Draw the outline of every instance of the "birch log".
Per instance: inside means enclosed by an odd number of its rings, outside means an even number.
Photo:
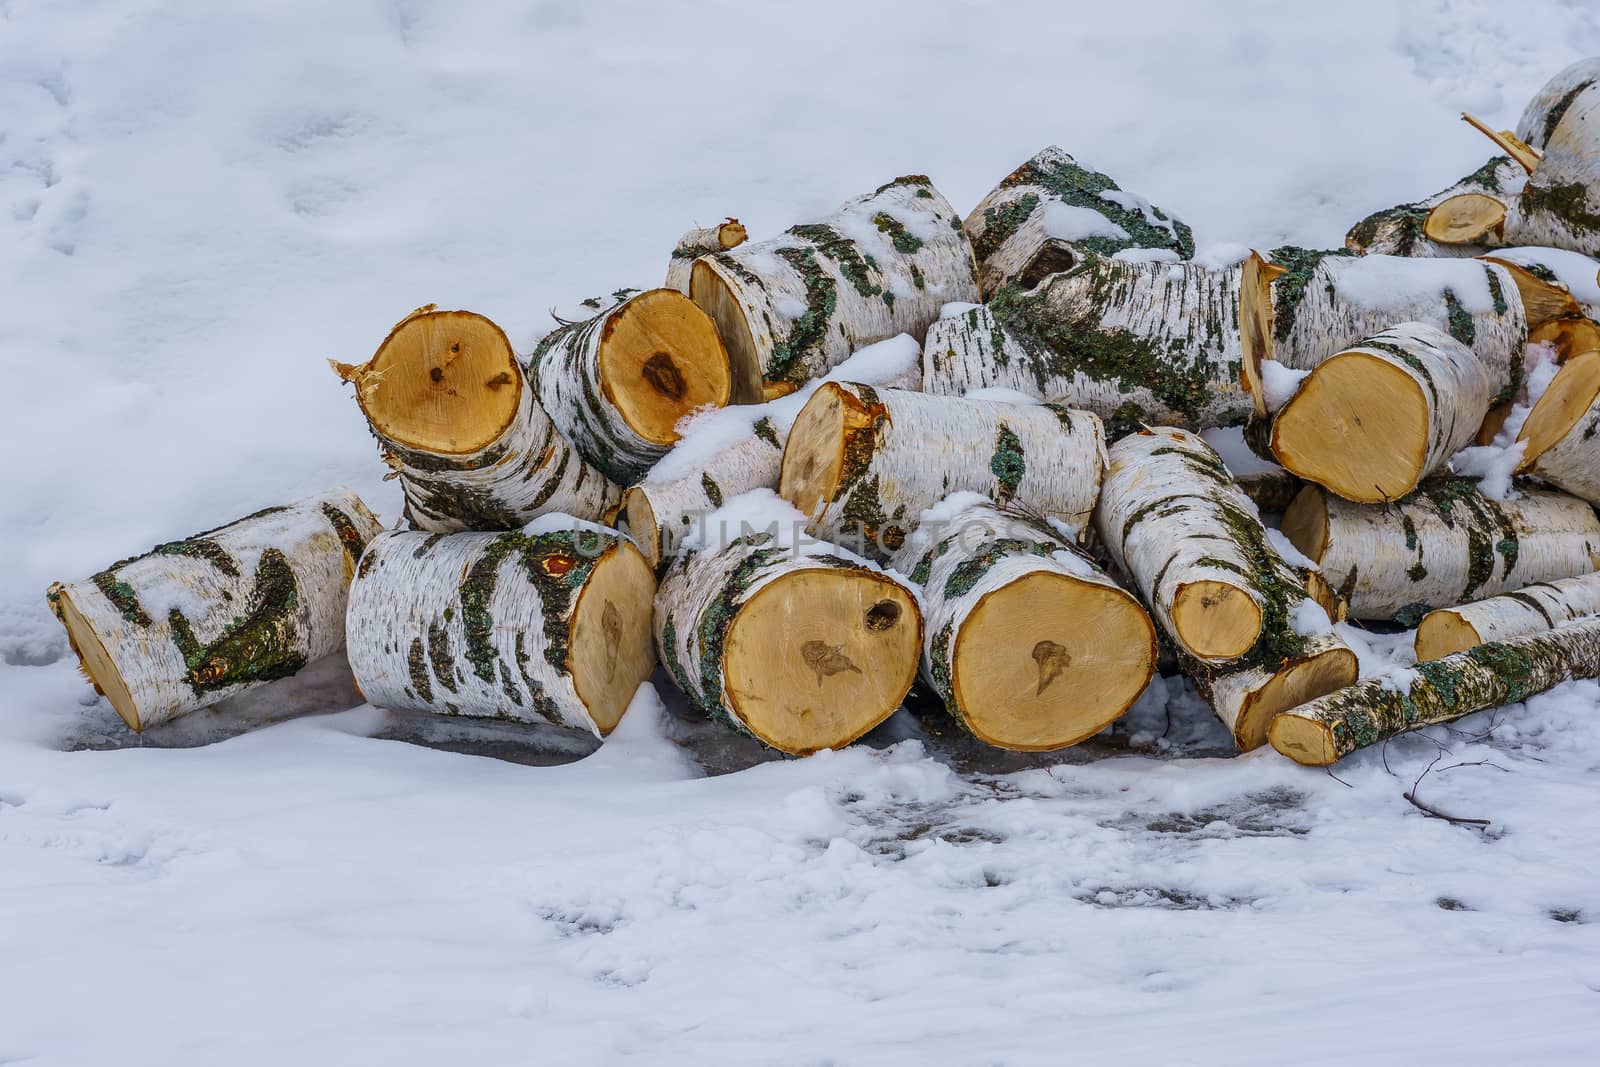
[[[1356,683],[1359,670],[1357,658],[1349,646],[1332,631],[1303,636],[1274,664],[1265,663],[1219,671],[1198,670],[1190,660],[1183,665],[1198,691],[1210,702],[1218,718],[1229,728],[1237,748],[1248,752],[1267,744],[1270,724],[1284,711]]]
[[[513,529],[546,512],[564,512],[586,520],[601,519],[616,508],[621,490],[573,449],[542,408],[503,331],[488,319],[467,311],[438,311],[428,304],[397,324],[369,362],[358,366],[329,361],[342,380],[355,383],[356,398],[385,459],[402,486],[410,525],[430,532]]]
[[[1519,590],[1456,607],[1433,611],[1423,618],[1417,629],[1414,645],[1417,661],[1435,660],[1487,642],[1496,642],[1549,630],[1585,616],[1600,614],[1600,572],[1535,584]]]
[[[693,263],[702,256],[728,250],[742,244],[747,238],[747,231],[737,218],[730,217],[717,226],[692,229],[681,237],[670,258],[664,285],[687,296],[689,292]]]
[[[1017,503],[1081,531],[1089,520],[1099,489],[1105,450],[1103,425],[1095,415],[1051,405],[1009,404],[831,382],[820,387],[798,415],[784,448],[779,493],[804,513],[819,537],[882,556],[899,549],[922,512],[950,493],[964,490],[982,493],[1001,504]]]
[[[591,465],[617,484],[635,482],[678,439],[676,424],[697,409],[727,405],[732,382],[727,353],[709,316],[679,292],[666,288],[630,295],[620,290],[616,302],[585,321],[562,324],[538,343],[527,363],[538,399],[559,431]]]
[[[1525,108],[1514,130],[1514,137],[1534,150],[1542,152],[1546,147],[1554,131],[1564,118],[1568,109],[1579,94],[1600,81],[1600,58],[1586,58],[1573,63],[1556,74],[1538,91]]]
[[[1283,516],[1282,530],[1294,546],[1317,564],[1347,604],[1350,615],[1358,619],[1415,621],[1425,612],[1551,580],[1585,574],[1600,568],[1600,521],[1587,503],[1565,494],[1531,490],[1505,504],[1484,497],[1470,480],[1445,478],[1426,481],[1411,495],[1383,507],[1355,504],[1333,496],[1317,486],[1306,486]]]
[[[894,568],[920,586],[927,615],[920,672],[958,722],[984,743],[1020,751],[1054,750],[1083,741],[1121,716],[1139,697],[1155,672],[1158,653],[1155,629],[1141,604],[1090,562],[1072,543],[1035,517],[1003,510],[977,495],[965,493],[950,497],[924,516],[936,516],[938,529],[929,536],[913,535],[894,558]]]
[[[797,414],[821,382],[814,382],[785,397],[759,405],[741,405],[700,416],[691,423],[682,442],[623,495],[623,505],[628,531],[653,567],[675,553],[684,536],[695,528],[695,520],[736,496],[758,488],[778,489],[783,447]],[[875,386],[916,389],[921,377],[920,349],[912,338],[903,335],[865,348],[832,370],[824,380],[851,381]]]
[[[143,555],[122,560],[85,580],[51,585],[46,600],[66,631],[84,674],[133,731],[140,731],[268,682],[295,674],[309,662],[337,650],[344,641],[344,612],[351,576],[368,540],[378,533],[381,525],[354,493],[339,488],[286,506],[267,508],[223,527],[155,547]]]
[[[1591,350],[1574,356],[1562,366],[1528,416],[1518,436],[1526,445],[1520,469],[1600,507],[1600,351]]]
[[[664,573],[655,601],[655,640],[665,667],[692,704],[728,725],[788,754],[804,755],[849,744],[893,713],[914,682],[922,639],[922,619],[914,594],[891,576],[830,553],[806,554],[779,545],[770,533],[760,532],[678,555]]]
[[[1502,248],[1485,254],[1482,258],[1506,266],[1521,293],[1529,325],[1529,343],[1548,342],[1554,344],[1561,360],[1580,352],[1600,349],[1600,261],[1579,253],[1553,248]]]
[[[649,628],[655,577],[635,547],[616,533],[595,528],[538,533],[385,533],[373,540],[352,584],[347,617],[350,665],[363,695],[375,706],[555,724],[605,736],[617,723],[640,683],[650,676],[656,662]]]
[[[1437,328],[1411,321],[1394,326],[1328,358],[1309,373],[1271,423],[1270,446],[1274,458],[1290,472],[1355,502],[1378,503],[1403,497],[1414,490],[1425,476],[1441,470],[1456,452],[1472,444],[1494,397],[1497,383],[1474,352]]]
[[[825,373],[857,349],[903,332],[922,337],[945,303],[978,300],[971,250],[955,212],[924,176],[906,176],[844,204],[837,213],[818,222],[794,226],[778,238],[746,244],[696,260],[692,270],[690,296],[715,319],[734,368],[733,402],[744,404],[773,398]]]
[[[1007,281],[1029,290],[1046,276],[1073,267],[1084,251],[1107,256],[1128,249],[1164,251],[1166,260],[1193,259],[1194,243],[1190,227],[1135,194],[1123,191],[1109,176],[1085,167],[1058,146],[1048,146],[1016,169],[979,203],[963,224],[977,259],[979,288],[986,299]]]
[[[1030,291],[1002,285],[986,307],[965,310],[934,322],[925,342],[924,391],[955,396],[977,388],[1001,387],[1093,412],[1112,425],[1114,436],[1140,425],[1179,425],[1193,429],[1242,423],[1253,409],[1241,383],[1240,268],[1215,269],[1189,263],[1129,262],[1080,251],[1076,267],[1048,277]]]
[[[1527,336],[1526,317],[1515,284],[1504,266],[1470,259],[1416,259],[1374,255],[1355,257],[1343,250],[1319,251],[1281,246],[1266,257],[1254,252],[1243,266],[1239,318],[1243,339],[1243,379],[1260,415],[1269,413],[1261,378],[1262,363],[1270,358],[1293,370],[1310,371],[1328,357],[1399,322],[1420,322],[1439,328],[1475,352],[1495,381],[1495,403],[1511,399],[1520,383]]]
[[[1571,679],[1600,677],[1600,619],[1481,645],[1439,660],[1416,664],[1412,680],[1404,691],[1394,690],[1383,680],[1367,681],[1302,705],[1278,716],[1271,725],[1270,742],[1277,751],[1305,765],[1326,766],[1353,752],[1410,729],[1455,720],[1471,713],[1523,701]]]
[[[1417,202],[1405,204],[1369,215],[1352,227],[1345,239],[1346,248],[1359,254],[1378,254],[1420,258],[1473,256],[1483,251],[1485,235],[1504,225],[1508,200],[1520,193],[1527,179],[1527,171],[1507,155],[1495,156],[1477,170],[1446,189]]]

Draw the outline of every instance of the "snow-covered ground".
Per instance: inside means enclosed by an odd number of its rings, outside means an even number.
[[[1218,1063],[1592,1063],[1600,1016],[1600,687],[1586,682],[1313,772],[1266,752],[1228,760],[1225,732],[1179,683],[1160,683],[1112,734],[1051,758],[985,753],[904,711],[855,750],[784,762],[663,708],[647,689],[609,743],[399,716],[361,707],[338,662],[135,740],[81,682],[41,601],[45,584],[286,498],[343,482],[392,518],[399,499],[327,358],[365,359],[394,320],[425,301],[484,311],[524,343],[578,297],[658,280],[680,232],[734,213],[759,237],[902,173],[925,171],[962,210],[1036,148],[1054,141],[1192,223],[1201,244],[1335,244],[1362,214],[1446,186],[1488,155],[1455,114],[1467,108],[1504,127],[1549,73],[1600,48],[1600,14],[1586,2],[978,4],[548,2],[0,0],[0,438],[7,455],[0,494],[0,1064],[564,1063]],[[1419,799],[1487,830],[1430,819],[1403,797],[1437,757]]]

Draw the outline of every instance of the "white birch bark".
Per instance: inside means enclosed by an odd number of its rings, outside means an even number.
[[[1469,480],[1437,479],[1424,482],[1414,494],[1386,506],[1351,503],[1309,486],[1284,516],[1284,529],[1297,548],[1319,564],[1326,578],[1347,602],[1351,617],[1367,620],[1403,618],[1540,583],[1600,570],[1600,523],[1589,504],[1561,493],[1527,490],[1515,501],[1501,503],[1483,496]]]
[[[664,285],[689,296],[693,263],[704,255],[724,251],[743,243],[748,236],[745,227],[735,218],[730,217],[717,226],[691,229],[682,236],[670,257]]]
[[[1465,647],[1542,632],[1586,616],[1600,614],[1600,572],[1526,586],[1518,590],[1455,607],[1435,610],[1424,617],[1419,625],[1415,642],[1418,660],[1438,658],[1437,652],[1429,653],[1446,641],[1458,646],[1463,638],[1471,643]],[[1451,652],[1465,649],[1451,648]]]
[[[932,324],[925,344],[924,391],[944,395],[959,395],[977,388],[999,387],[1090,411],[1123,430],[1139,424],[1178,425],[1193,429],[1243,423],[1253,408],[1240,380],[1241,340],[1238,325],[1240,269],[1214,269],[1190,263],[1128,262],[1081,251],[1075,268],[1048,277],[1027,293],[1004,287],[985,307],[964,310]]]
[[[986,299],[1007,281],[1029,290],[1046,275],[1071,268],[1085,251],[1109,256],[1125,249],[1165,250],[1174,260],[1194,258],[1194,241],[1189,227],[1137,195],[1123,191],[1110,177],[1083,166],[1058,146],[1047,146],[1010,174],[976,206],[963,225],[977,258],[979,288]]]
[[[814,223],[794,226],[778,238],[748,243],[695,262],[690,296],[715,317],[736,366],[735,403],[762,400],[763,390],[780,392],[821,376],[855,350],[904,332],[920,339],[945,303],[978,300],[971,249],[954,210],[923,176],[907,176],[844,204],[837,213]]]
[[[912,536],[893,558],[893,568],[921,587],[925,624],[920,676],[941,698],[954,719],[984,742],[1018,750],[1044,750],[1065,747],[1093,735],[1122,715],[1140,695],[1154,673],[1158,655],[1155,632],[1141,606],[1070,541],[1036,518],[1003,511],[990,502],[976,497],[940,517],[940,529],[930,537]],[[1073,647],[1049,640],[1029,641],[1027,647],[994,651],[1032,659],[1032,669],[1027,678],[1037,697],[1054,688],[1053,700],[1061,710],[1087,706],[1106,694],[1074,692],[1071,677],[1062,685],[1055,684],[1072,665],[1087,659],[1121,654],[1127,661],[1126,675],[1100,679],[1098,689],[1116,687],[1117,695],[1065,736],[1050,734],[1051,724],[1034,724],[1014,737],[1004,737],[961,698],[962,682],[956,651],[972,613],[985,598],[1031,576],[1049,574],[1108,591],[1140,616],[1147,631],[1145,646],[1108,649],[1099,646],[1109,635],[1097,633],[1095,647]]]
[[[529,534],[516,532],[431,535],[413,531],[387,532],[373,540],[352,584],[347,617],[349,663],[362,693],[374,706],[555,724],[603,736],[623,710],[598,699],[592,708],[580,693],[572,647],[578,608],[586,587],[614,555],[638,551],[618,534],[591,530]],[[610,669],[630,676],[593,679],[596,690],[632,691],[649,673],[653,660],[640,673],[628,641],[650,652],[644,621],[654,589],[646,566],[638,563],[645,585],[611,594],[622,604],[606,601],[603,639]]]
[[[339,488],[283,507],[269,508],[225,526],[155,548],[143,555],[124,560],[85,580],[52,585],[46,598],[65,627],[87,675],[134,731],[142,730],[295,672],[308,663],[337,650],[344,641],[344,613],[350,578],[367,542],[380,531],[380,523],[352,491]]]
[[[1597,395],[1564,436],[1543,452],[1524,461],[1522,469],[1594,506],[1600,507],[1600,395]]]
[[[1547,246],[1600,256],[1600,83],[1593,82],[1578,90],[1551,129],[1539,159],[1508,218],[1503,243],[1510,245]]]
[[[1421,322],[1401,323],[1348,348],[1320,364],[1303,381],[1274,419],[1269,447],[1278,462],[1296,476],[1322,485],[1348,499],[1375,504],[1411,493],[1425,476],[1442,470],[1455,453],[1472,444],[1496,393],[1497,381],[1473,351],[1439,329]],[[1348,376],[1353,383],[1374,373],[1369,363],[1375,360],[1412,382],[1423,403],[1421,426],[1396,426],[1387,419],[1360,420],[1363,396],[1349,397],[1356,420],[1346,421],[1344,404],[1334,408],[1318,391],[1323,378],[1344,361],[1358,361],[1359,372]],[[1422,454],[1416,456],[1400,455],[1401,440],[1409,444],[1412,430],[1424,429]],[[1399,396],[1370,397],[1372,403],[1398,402]],[[1360,456],[1375,456],[1373,464],[1362,464]],[[1397,384],[1384,383],[1384,392],[1401,387]],[[1330,455],[1328,450],[1342,448],[1343,454]]]
[[[1096,415],[1052,405],[1010,404],[871,387],[854,383],[827,383],[811,398],[786,443],[779,492],[805,513],[818,536],[878,556],[898,549],[924,510],[954,491],[977,491],[1002,504],[1015,503],[1060,520],[1080,532],[1086,526],[1098,495],[1105,454],[1104,428]],[[817,438],[795,448],[808,414],[839,403],[847,413],[847,424],[822,427]],[[813,471],[832,467],[837,473],[830,484],[813,480]]]
[[[1579,94],[1591,86],[1600,82],[1600,58],[1586,58],[1575,62],[1554,75],[1534,96],[1524,110],[1513,132],[1519,140],[1538,151],[1545,149],[1551,135],[1564,118],[1569,107]]]
[[[1527,180],[1527,171],[1508,156],[1496,156],[1476,171],[1447,188],[1421,200],[1374,213],[1352,227],[1345,239],[1345,247],[1359,254],[1377,254],[1419,258],[1471,257],[1497,241],[1493,236],[1481,236],[1463,243],[1444,240],[1454,205],[1463,197],[1482,197],[1499,202],[1503,219],[1506,204],[1519,195]]]
[[[1577,623],[1464,651],[1435,661],[1418,664],[1407,688],[1397,691],[1388,680],[1370,680],[1296,707],[1273,720],[1269,738],[1275,750],[1302,764],[1322,766],[1402,732],[1422,726],[1453,721],[1473,712],[1518,703],[1572,679],[1600,677],[1600,620]]]

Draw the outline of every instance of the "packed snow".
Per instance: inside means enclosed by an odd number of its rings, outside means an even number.
[[[1335,246],[1355,219],[1438,189],[1480,165],[1490,147],[1457,119],[1464,109],[1506,128],[1546,76],[1600,47],[1600,23],[1590,6],[1553,0],[1235,6],[1150,1],[1101,10],[1032,3],[1004,12],[966,3],[765,5],[402,0],[271,4],[0,1],[0,335],[6,355],[0,643],[0,1063],[55,1065],[353,1063],[1024,1064],[1107,1057],[1121,1064],[1591,1062],[1600,1023],[1600,817],[1593,802],[1600,685],[1587,681],[1355,755],[1324,774],[1265,751],[1234,757],[1227,731],[1181,679],[1157,679],[1125,719],[1074,750],[1033,756],[982,749],[917,700],[853,749],[789,761],[692,714],[659,674],[605,744],[561,730],[380,711],[362,703],[340,658],[135,737],[83,681],[41,592],[150,547],[334,485],[349,485],[391,522],[401,504],[348,393],[323,360],[365,360],[395,321],[424,302],[485,312],[523,349],[583,296],[657,283],[683,230],[736,214],[759,239],[905,173],[927,173],[961,212],[1042,145],[1060,143],[1228,247]],[[1400,676],[1410,638],[1339,625],[1368,676]],[[1407,795],[1487,828],[1430,818]]]

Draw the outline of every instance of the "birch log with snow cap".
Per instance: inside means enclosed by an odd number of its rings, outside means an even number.
[[[1357,223],[1345,237],[1346,248],[1359,254],[1388,255],[1420,258],[1473,256],[1484,250],[1479,242],[1486,230],[1503,223],[1506,213],[1505,200],[1520,192],[1527,179],[1526,169],[1506,155],[1495,156],[1476,171],[1447,188],[1425,199],[1376,212]]]
[[[1453,721],[1473,712],[1519,703],[1572,679],[1600,677],[1600,621],[1593,620],[1482,645],[1436,660],[1417,664],[1406,687],[1397,690],[1387,679],[1372,679],[1291,709],[1275,718],[1270,728],[1270,742],[1277,751],[1302,764],[1324,767],[1359,749],[1419,726]]]
[[[775,527],[690,545],[669,563],[655,598],[655,638],[662,662],[692,705],[773,748],[795,756],[843,747],[894,713],[915,679],[922,642],[922,619],[915,595],[894,577],[812,541],[796,549],[790,531]],[[786,527],[793,512],[784,507],[775,522]]]
[[[833,215],[818,222],[794,226],[777,238],[749,243],[698,259],[692,267],[690,296],[715,319],[734,368],[733,403],[752,403],[782,395],[823,374],[857,349],[904,332],[920,339],[945,303],[978,300],[971,250],[954,210],[923,175],[896,178],[873,193],[849,201]]]
[[[918,530],[894,557],[894,568],[920,587],[926,614],[921,673],[959,723],[984,743],[1020,751],[1044,751],[1068,746],[1092,736],[1123,714],[1138,698],[1155,672],[1158,652],[1154,627],[1140,603],[1101,571],[1069,541],[1036,517],[1001,509],[977,494],[960,492],[925,512]]]
[[[366,544],[382,527],[360,499],[348,490],[337,489],[284,506],[268,508],[220,528],[158,546],[143,555],[126,559],[83,581],[53,584],[46,595],[52,610],[64,627],[85,675],[133,731],[156,725],[273,680],[293,675],[311,661],[337,650],[344,641],[344,613],[351,577]]]
[[[717,226],[692,229],[682,236],[670,257],[664,286],[688,296],[694,262],[703,256],[736,247],[747,239],[747,231],[738,219],[730,217]]]
[[[560,433],[596,468],[619,485],[634,482],[678,440],[676,424],[696,409],[726,406],[730,396],[731,376],[727,353],[709,316],[677,290],[659,289],[632,295],[620,290],[616,302],[585,321],[563,324],[540,341],[527,361],[537,397]]]
[[[1434,660],[1482,644],[1542,632],[1583,617],[1600,613],[1600,572],[1535,584],[1513,592],[1491,597],[1460,606],[1432,611],[1421,620],[1413,642],[1418,661]]]
[[[1575,356],[1563,364],[1527,417],[1519,433],[1519,440],[1526,443],[1519,469],[1600,507],[1600,351],[1588,351]]]
[[[1444,478],[1425,481],[1414,493],[1387,505],[1362,505],[1339,499],[1317,486],[1306,486],[1283,516],[1282,530],[1294,546],[1320,566],[1325,577],[1347,602],[1350,615],[1361,620],[1413,620],[1426,612],[1552,580],[1600,570],[1600,521],[1587,503],[1562,493],[1528,490],[1509,503],[1488,499],[1468,479]]]
[[[1252,505],[1234,483],[1218,456],[1199,436],[1171,427],[1136,432],[1114,443],[1094,523],[1101,542],[1131,580],[1159,624],[1177,646],[1184,667],[1245,750],[1261,746],[1270,717],[1286,705],[1346,685],[1356,677],[1354,654],[1330,632],[1301,634],[1295,625],[1304,601],[1321,608],[1324,619],[1339,612],[1321,579],[1292,567],[1273,546]]]
[[[1334,355],[1313,368],[1272,421],[1269,446],[1278,463],[1297,476],[1323,486],[1349,501],[1378,503],[1402,497],[1414,490],[1424,477],[1443,468],[1451,456],[1474,441],[1497,389],[1496,381],[1474,352],[1437,328],[1414,322],[1396,325]]]
[[[1600,262],[1592,257],[1562,249],[1521,247],[1497,249],[1482,256],[1485,260],[1498,263],[1508,269],[1522,297],[1529,328],[1529,343],[1549,342],[1555,345],[1559,358],[1565,359],[1581,351],[1600,350]]]
[[[826,382],[812,396],[796,418],[783,452],[779,492],[805,515],[820,537],[879,555],[897,551],[922,512],[953,491],[976,491],[1002,504],[1017,503],[1081,531],[1088,523],[1099,489],[1105,451],[1103,424],[1092,414],[1052,405],[1012,404],[969,398],[941,397],[852,383]]]
[[[655,577],[635,546],[613,531],[589,527],[531,532],[431,534],[409,531],[384,533],[371,542],[351,587],[347,618],[350,665],[363,695],[375,706],[556,724],[604,736],[616,725],[640,683],[649,677],[656,661],[649,628]],[[569,516],[550,516],[549,522],[570,523]]]
[[[1109,256],[1127,249],[1143,249],[1166,253],[1169,260],[1194,258],[1194,243],[1191,228],[1138,195],[1123,191],[1111,177],[1083,166],[1058,146],[1047,146],[1015,170],[979,203],[963,223],[977,259],[979,288],[986,299],[1007,281],[1029,290],[1046,276],[1073,267],[1084,251]]]
[[[1343,250],[1321,251],[1282,246],[1268,254],[1252,253],[1243,266],[1238,317],[1243,337],[1243,381],[1260,415],[1270,410],[1262,379],[1262,365],[1270,359],[1294,371],[1310,371],[1332,355],[1399,322],[1420,322],[1436,327],[1473,350],[1490,373],[1495,386],[1495,403],[1513,398],[1521,379],[1528,328],[1522,302],[1509,272],[1502,265],[1471,259],[1417,259],[1377,255],[1356,257]]]
[[[621,490],[575,451],[542,408],[503,331],[485,317],[467,311],[438,311],[428,304],[397,324],[369,362],[358,366],[329,361],[342,380],[355,383],[356,398],[385,459],[402,484],[408,520],[416,528],[433,532],[512,529],[546,512],[561,512],[597,520],[616,507]]]
[[[623,504],[628,530],[652,565],[657,567],[693,527],[697,516],[705,515],[740,494],[759,488],[778,489],[783,447],[796,416],[816,386],[810,382],[795,393],[760,405],[741,405],[698,416],[686,427],[684,439],[624,495]],[[920,348],[907,334],[865,347],[828,374],[827,380],[855,381],[894,388],[915,388],[920,380]]]
[[[1239,268],[1216,269],[1190,263],[1129,262],[1079,250],[1075,267],[1044,279],[1029,292],[1004,284],[985,307],[962,309],[932,324],[925,344],[924,391],[955,396],[980,388],[1005,388],[1098,414],[1117,435],[1139,425],[1179,425],[1194,429],[1242,423],[1253,409],[1240,381]]]

